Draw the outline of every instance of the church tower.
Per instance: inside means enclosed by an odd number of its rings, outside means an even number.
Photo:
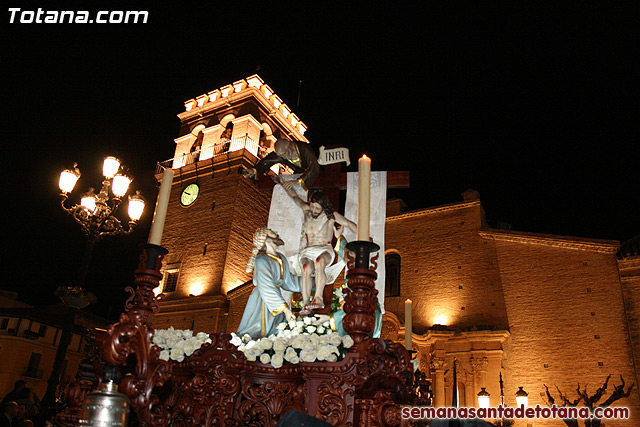
[[[291,110],[257,74],[185,101],[185,111],[177,115],[181,121],[180,135],[175,140],[176,145],[174,158],[157,164],[156,177],[161,181],[164,168],[173,168],[174,177],[162,243],[169,252],[165,258],[163,279],[157,291],[166,294],[154,322],[156,328],[190,329],[210,332],[226,330],[227,293],[252,279],[244,270],[251,251],[253,234],[257,227],[266,226],[269,210],[270,194],[258,190],[254,184],[239,173],[241,169],[248,168],[273,149],[275,141],[280,138],[309,142],[304,135],[307,128]]]

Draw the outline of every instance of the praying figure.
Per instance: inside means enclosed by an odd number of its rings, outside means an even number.
[[[260,228],[254,233],[252,254],[247,266],[246,272],[254,272],[253,283],[255,287],[248,300],[237,334],[241,336],[248,334],[254,339],[265,337],[277,332],[276,326],[295,317],[280,291],[300,292],[301,290],[298,276],[291,275],[287,258],[276,249],[284,243],[276,232],[267,228]]]
[[[283,186],[296,205],[303,211],[304,216],[302,226],[303,241],[301,249],[297,257],[302,272],[301,283],[302,302],[303,308],[299,314],[304,315],[311,314],[312,310],[324,309],[323,292],[325,285],[332,284],[344,267],[344,262],[333,265],[336,255],[332,243],[333,237],[340,238],[343,228],[336,227],[337,224],[347,227],[355,234],[357,230],[356,224],[334,210],[325,193],[320,190],[310,190],[306,201],[300,198],[292,188],[288,188]],[[311,300],[311,293],[314,282],[313,277],[315,275],[315,294]]]

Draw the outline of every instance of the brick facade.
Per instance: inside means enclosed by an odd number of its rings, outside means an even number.
[[[163,244],[169,251],[165,259],[165,270],[169,267],[179,267],[178,283],[175,292],[166,293],[166,298],[161,304],[161,312],[157,314],[154,325],[160,329],[170,326],[207,331],[225,330],[228,306],[226,293],[252,278],[244,271],[252,246],[252,237],[255,229],[267,223],[270,194],[257,190],[253,184],[235,172],[201,176],[197,180],[200,186],[200,195],[194,204],[186,208],[179,205],[180,193],[187,183],[195,182],[193,178],[174,182],[166,222]]]

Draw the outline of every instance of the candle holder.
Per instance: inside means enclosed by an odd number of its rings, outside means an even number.
[[[370,267],[370,254],[378,251],[381,247],[373,242],[365,241],[354,241],[347,244],[347,249],[351,251],[355,256],[354,262],[350,262],[347,274],[348,284],[348,292],[345,297],[343,326],[345,330],[353,339],[356,346],[366,338],[372,334],[375,326],[375,305],[377,301],[377,292],[375,288],[376,272],[376,266]]]

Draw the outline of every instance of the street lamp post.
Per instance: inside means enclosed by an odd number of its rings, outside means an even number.
[[[87,244],[79,272],[78,285],[83,287],[94,245],[103,237],[110,235],[128,234],[132,232],[144,209],[144,200],[138,191],[128,197],[129,201],[128,212],[130,219],[128,228],[123,227],[122,223],[115,215],[130,185],[132,178],[120,164],[119,160],[114,157],[108,157],[104,159],[103,170],[104,179],[99,193],[95,195],[94,188],[90,187],[88,191],[82,194],[80,203],[70,207],[64,206],[69,194],[73,189],[81,174],[76,165],[71,169],[64,170],[60,175],[59,186],[61,193],[61,207],[76,220],[87,238]],[[110,188],[112,195],[111,199],[109,195]]]
[[[127,229],[115,215],[124,197],[127,193],[132,178],[121,165],[119,160],[114,157],[106,157],[103,164],[103,174],[104,178],[100,192],[96,194],[91,186],[86,193],[82,194],[80,203],[66,208],[65,203],[79,178],[81,174],[76,164],[70,169],[65,170],[60,174],[59,186],[61,193],[61,206],[64,211],[71,215],[80,226],[87,239],[87,242],[78,274],[77,285],[81,289],[84,285],[94,245],[105,236],[130,234],[143,213],[145,202],[138,190],[136,194],[128,196],[128,212],[130,220]],[[56,399],[56,393],[60,380],[61,370],[72,335],[76,313],[88,304],[77,299],[61,298],[68,310],[54,362],[53,368],[41,406],[42,412],[41,420],[46,421],[53,413],[52,408]]]

